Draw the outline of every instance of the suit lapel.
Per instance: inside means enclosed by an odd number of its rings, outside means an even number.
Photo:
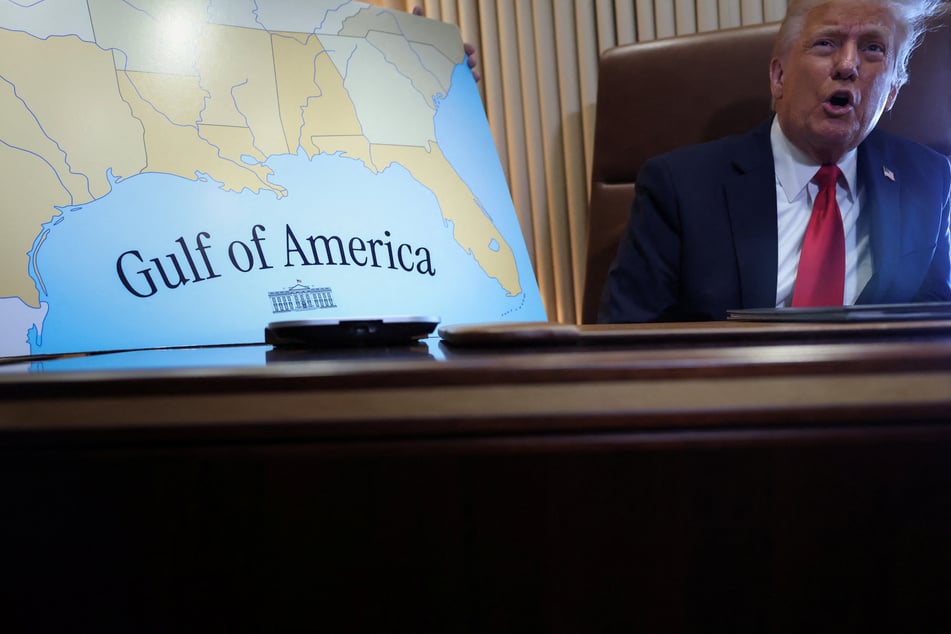
[[[874,271],[871,278],[856,301],[861,304],[880,303],[889,284],[891,274],[896,270],[901,248],[900,203],[900,173],[892,171],[886,155],[873,132],[859,148],[857,167],[859,182],[863,183],[865,190],[861,213],[867,216],[871,253]]]
[[[771,120],[761,125],[748,135],[741,137],[733,161],[734,173],[723,184],[727,207],[735,248],[743,307],[766,307],[775,305],[776,293],[778,258],[775,170],[769,136]]]

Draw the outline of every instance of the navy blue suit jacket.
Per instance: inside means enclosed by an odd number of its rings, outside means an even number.
[[[778,250],[775,172],[767,121],[748,133],[676,150],[647,161],[639,172],[632,214],[610,271],[598,319],[607,322],[722,320],[729,309],[774,307],[776,302]],[[858,147],[857,174],[867,191],[861,214],[868,214],[874,274],[856,303],[869,304],[951,300],[951,239],[949,235],[949,193],[951,189],[951,165],[946,157],[920,144],[876,130]]]

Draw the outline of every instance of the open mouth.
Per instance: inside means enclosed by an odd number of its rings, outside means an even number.
[[[829,103],[833,106],[838,107],[845,107],[850,105],[851,99],[849,93],[836,93],[829,99]]]

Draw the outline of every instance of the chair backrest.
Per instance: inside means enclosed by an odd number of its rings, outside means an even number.
[[[629,216],[638,171],[644,160],[675,148],[749,130],[770,115],[769,62],[779,23],[773,23],[620,46],[603,52],[600,61],[590,204],[588,214],[585,284],[582,309],[582,323],[594,323],[607,273]],[[894,110],[884,115],[878,126],[924,143],[951,157],[951,13],[947,14],[942,27],[927,36],[923,45],[913,56],[910,66],[910,82],[903,88]]]

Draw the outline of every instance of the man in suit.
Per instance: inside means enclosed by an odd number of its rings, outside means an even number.
[[[873,129],[882,113],[891,107],[906,79],[907,62],[929,19],[943,10],[942,0],[791,0],[777,39],[769,71],[775,116],[749,133],[677,150],[648,161],[640,170],[631,217],[609,276],[598,320],[624,322],[724,319],[729,309],[791,306],[896,303],[951,300],[951,239],[948,234],[951,169],[947,158],[919,144]],[[837,224],[833,272],[814,262],[828,259],[826,246],[818,257],[811,234],[828,230],[811,226],[820,198]],[[827,187],[813,181],[815,175],[828,172]]]

